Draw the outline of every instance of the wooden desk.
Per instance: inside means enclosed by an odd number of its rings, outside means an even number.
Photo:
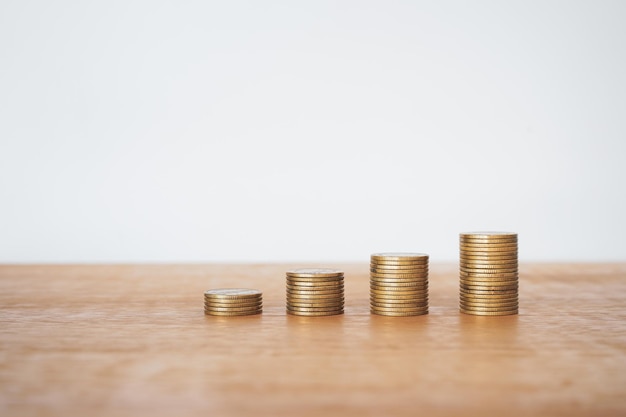
[[[95,416],[103,415],[152,416],[192,415],[221,417],[231,415],[298,416],[343,415],[365,416],[418,415],[508,416],[527,415],[626,415],[626,264],[564,265],[521,265],[520,315],[507,317],[476,317],[459,314],[456,265],[430,265],[430,315],[410,318],[389,318],[370,315],[368,308],[368,264],[354,265],[326,265],[345,269],[347,308],[344,316],[313,318],[286,316],[284,309],[284,271],[293,265],[77,266],[0,266],[0,415]],[[203,290],[222,287],[254,287],[264,291],[264,315],[234,318],[208,317],[203,314]]]

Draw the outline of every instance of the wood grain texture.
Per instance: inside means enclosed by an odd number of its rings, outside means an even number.
[[[505,415],[626,415],[626,264],[522,265],[520,280],[520,315],[505,317],[474,317],[458,313],[458,282],[456,265],[432,265],[430,276],[430,315],[397,319],[370,315],[368,307],[368,265],[325,265],[346,270],[346,310],[343,316],[312,318],[285,315],[284,271],[293,265],[250,265],[0,266],[0,414],[20,416],[177,415],[219,416],[240,415],[295,416],[332,415],[435,415]],[[203,314],[203,290],[219,287],[253,287],[264,291],[264,315],[238,318],[208,317]]]

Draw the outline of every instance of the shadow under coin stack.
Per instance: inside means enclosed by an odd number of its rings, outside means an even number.
[[[227,289],[221,289],[207,290],[204,294],[204,310],[206,315],[223,316],[238,316],[253,315],[262,313],[262,292],[252,289],[231,288]]]
[[[344,300],[344,275],[343,271],[333,269],[317,268],[309,268],[305,269],[298,269],[287,271],[286,276],[286,293],[287,313],[300,316],[327,316],[343,314]]]
[[[427,254],[415,253],[377,253],[371,255],[370,276],[370,311],[374,314],[388,316],[411,316],[428,314],[428,264],[429,258]]]
[[[518,313],[518,245],[517,234],[504,232],[474,232],[460,234],[460,311],[465,314],[491,316],[513,315]]]

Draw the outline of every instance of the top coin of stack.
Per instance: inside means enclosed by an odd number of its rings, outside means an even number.
[[[505,232],[473,232],[460,234],[460,311],[467,314],[491,316],[511,315],[518,313],[518,243],[517,234]]]
[[[370,310],[373,314],[389,316],[410,316],[428,314],[428,255],[419,253],[376,253],[371,255],[370,274]]]
[[[229,288],[227,289],[219,289],[207,290],[204,294],[204,310],[206,315],[223,316],[239,316],[260,314],[262,311],[262,294],[259,290],[238,288]]]
[[[344,274],[341,270],[321,268],[307,268],[287,271],[286,276],[286,292],[287,314],[305,316],[325,316],[343,314],[344,300]]]

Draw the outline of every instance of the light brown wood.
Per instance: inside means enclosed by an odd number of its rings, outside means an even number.
[[[82,416],[115,415],[139,416],[194,415],[200,416],[257,415],[269,416],[496,415],[626,415],[626,264],[564,265],[521,265],[520,315],[507,317],[474,317],[458,313],[458,280],[455,265],[432,265],[430,276],[430,315],[403,319],[371,316],[368,309],[368,264],[357,265],[333,265],[345,269],[347,307],[344,316],[313,318],[286,316],[284,306],[284,271],[294,265],[76,266],[0,266],[0,415]],[[262,316],[230,318],[208,317],[203,314],[203,290],[220,287],[251,287],[263,290],[265,308]]]

